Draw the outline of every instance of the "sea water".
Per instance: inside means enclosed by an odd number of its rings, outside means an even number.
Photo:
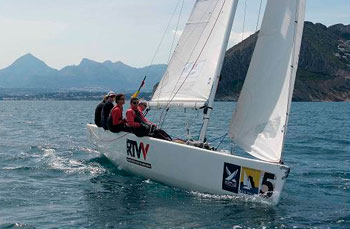
[[[198,227],[219,228],[350,228],[350,103],[293,103],[283,155],[285,163],[292,168],[288,178],[278,206],[270,206],[263,203],[178,189],[171,187],[121,171],[89,143],[87,138],[86,123],[93,122],[94,111],[97,101],[0,101],[0,228],[49,228],[53,227],[66,228],[84,227],[93,228],[194,228]],[[169,111],[162,127],[175,137],[197,136],[200,128],[202,111],[184,110]],[[208,130],[208,141],[214,140],[213,146],[230,151],[233,146],[226,134],[235,102],[217,102]],[[150,111],[147,117],[155,122],[159,121],[161,110]]]

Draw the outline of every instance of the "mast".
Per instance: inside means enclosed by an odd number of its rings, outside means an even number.
[[[229,19],[226,25],[226,29],[224,38],[224,42],[223,42],[221,47],[220,54],[217,66],[215,71],[214,80],[211,92],[207,102],[204,107],[203,114],[203,121],[199,139],[200,142],[204,142],[206,137],[206,132],[208,127],[209,121],[213,107],[213,105],[217,89],[224,58],[226,51],[232,26],[235,13],[237,6],[238,0],[233,0],[232,8],[226,10],[230,10]],[[227,2],[225,1],[224,5]],[[225,8],[222,9],[225,10]]]

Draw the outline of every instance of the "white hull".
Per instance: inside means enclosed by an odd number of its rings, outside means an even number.
[[[220,195],[229,195],[250,196],[255,199],[260,198],[271,204],[277,204],[287,176],[289,172],[289,168],[284,165],[266,162],[258,160],[241,157],[182,144],[146,137],[139,138],[133,134],[124,132],[116,133],[112,133],[99,128],[92,124],[88,124],[89,136],[92,143],[108,158],[120,168],[134,174],[147,178],[172,186],[192,191]],[[274,191],[263,194],[261,192],[272,189]]]

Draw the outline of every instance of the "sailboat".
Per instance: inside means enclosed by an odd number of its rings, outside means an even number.
[[[126,132],[112,133],[92,124],[87,125],[90,140],[108,158],[120,168],[134,174],[172,186],[187,190],[218,195],[229,195],[263,200],[268,203],[278,204],[290,168],[282,162],[282,154],[298,61],[304,21],[305,7],[305,0],[268,0],[257,41],[243,87],[231,120],[228,132],[231,139],[238,146],[253,157],[246,157],[206,148],[201,144],[185,144],[148,137],[138,137],[131,133]],[[238,0],[197,0],[167,68],[167,69],[148,105],[164,109],[189,108],[203,109],[203,121],[198,143],[206,143],[206,133],[228,41],[237,6]]]

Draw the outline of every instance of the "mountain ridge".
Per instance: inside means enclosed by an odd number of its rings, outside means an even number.
[[[320,23],[314,23],[306,21],[304,25],[303,37],[301,45],[299,61],[293,96],[293,101],[346,101],[350,100],[350,25],[337,24],[328,27]],[[221,73],[221,78],[216,95],[216,99],[223,100],[237,100],[244,81],[258,36],[258,31],[242,42],[234,46],[227,51]]]
[[[9,66],[0,70],[0,88],[28,88],[81,89],[89,88],[103,90],[115,90],[122,91],[130,89],[134,90],[138,87],[144,76],[149,71],[143,91],[151,91],[153,87],[160,79],[166,69],[166,65],[160,64],[136,68],[130,66],[120,61],[113,62],[109,60],[101,62],[83,58],[79,64],[67,66],[59,70],[50,67],[41,60],[30,54],[26,54],[15,61]],[[293,96],[293,101],[350,101],[350,25],[336,24],[328,27],[320,23],[305,22],[297,74]],[[228,49],[226,53],[216,96],[216,100],[237,100],[244,81],[259,32],[258,31],[240,43]]]
[[[144,89],[151,90],[154,84],[159,81],[167,65],[157,64],[139,68],[135,68],[125,64],[120,61],[113,62],[109,60],[100,62],[86,58],[83,58],[78,65],[72,65],[66,66],[59,70],[50,67],[43,61],[29,53],[20,57],[7,67],[0,70],[0,88],[49,88],[56,89],[79,88],[94,88],[106,90],[125,90],[137,88],[147,71],[149,71],[148,77]]]

